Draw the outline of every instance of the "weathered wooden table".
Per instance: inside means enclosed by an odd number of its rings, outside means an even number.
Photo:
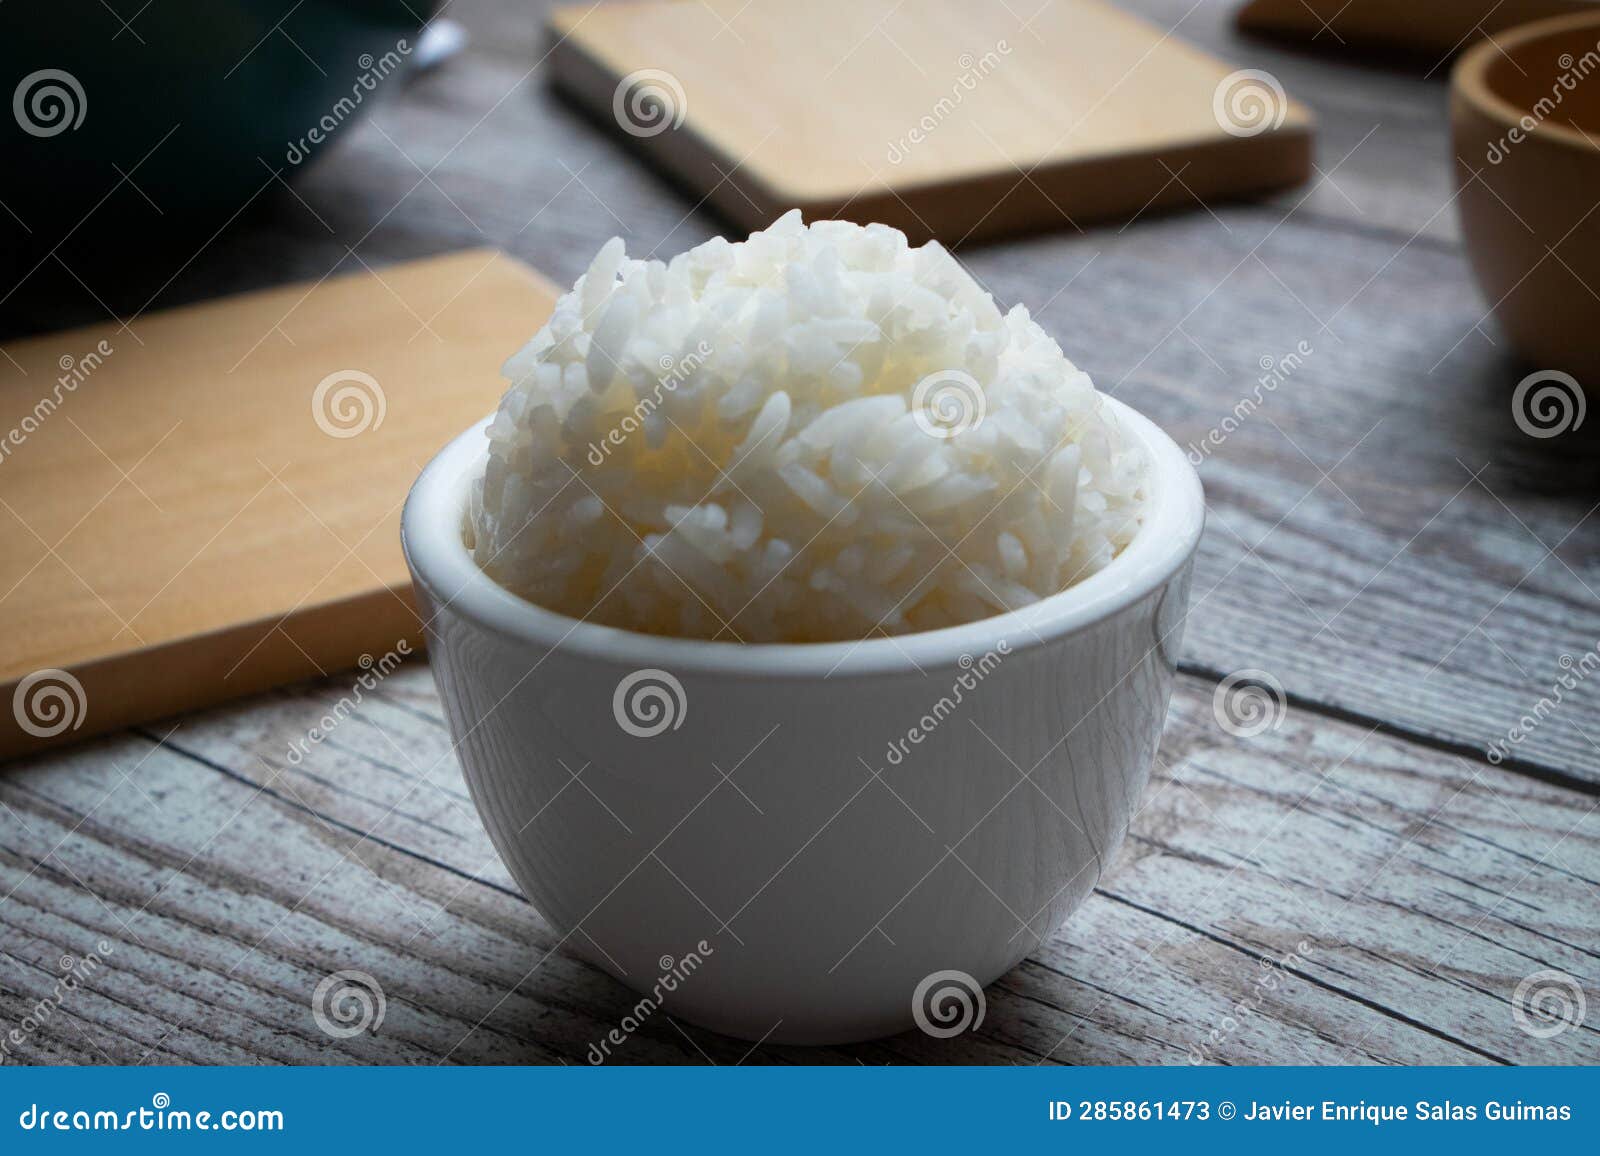
[[[1138,0],[1132,5],[1180,37],[1278,77],[1321,118],[1314,183],[1263,203],[1215,207],[968,249],[962,257],[1003,302],[1024,301],[1100,384],[1197,446],[1220,430],[1201,467],[1211,503],[1176,697],[1152,783],[1122,855],[1069,925],[989,991],[980,1031],[945,1041],[916,1034],[843,1049],[754,1048],[657,1015],[611,1062],[995,1062],[1600,1062],[1600,1011],[1563,1030],[1533,1005],[1578,1019],[1576,984],[1600,1000],[1600,681],[1584,682],[1600,639],[1596,522],[1600,460],[1585,430],[1534,440],[1511,420],[1510,389],[1528,370],[1508,355],[1468,274],[1454,216],[1443,67],[1397,71],[1362,65],[1330,30],[1314,56],[1239,39],[1227,3]],[[425,666],[408,664],[296,766],[284,754],[352,685],[348,674],[0,768],[0,1019],[7,1058],[46,1062],[580,1062],[636,1001],[621,985],[564,952],[502,871],[467,800]],[[460,0],[450,12],[473,33],[470,55],[391,94],[291,191],[277,186],[188,264],[128,276],[112,291],[25,303],[40,330],[188,299],[486,243],[503,247],[569,284],[605,237],[622,232],[634,253],[676,253],[721,227],[549,93],[540,68],[542,5]],[[313,990],[340,968],[377,977],[387,1002],[379,1030],[333,1039],[313,1019]],[[1280,681],[1289,702],[1281,722],[1249,738],[1227,733],[1213,715],[1217,687],[1247,668]],[[1267,369],[1291,369],[1235,429],[1223,426]],[[1484,753],[1526,714],[1537,722],[1497,765]],[[100,956],[81,987],[56,1000],[57,979]]]

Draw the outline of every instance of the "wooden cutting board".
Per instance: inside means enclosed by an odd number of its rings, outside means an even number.
[[[555,83],[606,125],[740,226],[755,229],[796,205],[810,218],[838,216],[893,224],[919,240],[935,236],[948,244],[1027,229],[1060,228],[1267,190],[1305,180],[1311,164],[1311,116],[1280,91],[1099,0],[1013,5],[1001,0],[807,0],[639,0],[554,11],[550,62]],[[1253,81],[1267,102],[1264,122],[1233,117],[1226,126],[1216,110]]]
[[[1483,38],[1520,24],[1595,7],[1592,0],[1343,0],[1251,0],[1241,8],[1237,20],[1241,30],[1312,43],[1332,51],[1352,45],[1431,57],[1450,56]]]
[[[210,302],[138,318],[125,330],[114,322],[8,345],[0,369],[0,697],[1,757],[225,700],[285,682],[375,662],[422,644],[398,537],[399,508],[422,465],[453,435],[493,408],[503,388],[498,366],[546,319],[557,292],[535,272],[500,253],[480,250]]]

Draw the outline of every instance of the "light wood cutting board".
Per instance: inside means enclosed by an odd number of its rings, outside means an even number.
[[[933,236],[949,244],[1026,229],[1061,228],[1299,183],[1311,170],[1311,116],[1302,106],[1263,88],[1272,104],[1261,132],[1229,133],[1218,120],[1218,90],[1238,70],[1099,0],[1010,5],[999,0],[809,0],[639,0],[556,10],[551,19],[553,76],[556,84],[645,155],[740,225],[753,230],[794,206],[813,216],[893,223],[918,240]]]
[[[419,469],[448,439],[493,408],[504,386],[497,368],[546,319],[557,292],[538,274],[500,253],[478,250],[196,305],[139,318],[126,330],[113,323],[33,338],[7,346],[0,373],[0,756],[8,756],[383,658],[404,641],[414,654],[422,645],[397,531],[400,506]]]

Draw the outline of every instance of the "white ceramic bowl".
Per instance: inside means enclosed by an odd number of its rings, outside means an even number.
[[[742,1038],[807,1043],[843,1042],[895,1033],[919,1022],[942,1033],[963,1019],[940,972],[959,972],[985,986],[1021,960],[1086,897],[1119,847],[1148,776],[1169,700],[1204,503],[1198,478],[1181,450],[1150,421],[1111,399],[1108,403],[1151,460],[1151,508],[1135,540],[1100,574],[1026,609],[947,629],[853,643],[751,645],[649,636],[576,620],[529,603],[495,584],[475,566],[461,536],[470,483],[485,461],[484,421],[455,440],[422,472],[403,511],[402,539],[426,622],[431,663],[471,794],[495,846],[535,907],[563,937],[562,944],[681,1018]]]

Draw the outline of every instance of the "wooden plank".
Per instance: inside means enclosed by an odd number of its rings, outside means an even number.
[[[59,957],[111,943],[104,967],[16,1050],[18,1058],[157,1060],[583,1062],[589,1044],[618,1022],[635,1000],[622,987],[555,947],[556,936],[516,897],[459,795],[461,785],[424,668],[412,665],[391,676],[296,767],[285,754],[349,687],[333,679],[192,719],[165,741],[135,735],[13,766],[0,782],[6,815],[0,857],[0,915],[11,964],[0,964],[0,1022],[15,1023],[51,989]],[[1523,976],[1550,967],[1595,983],[1600,836],[1596,800],[1291,707],[1278,729],[1241,741],[1217,729],[1209,681],[1182,677],[1156,776],[1118,864],[1067,927],[988,991],[988,1015],[979,1034],[941,1042],[916,1034],[846,1049],[757,1048],[750,1062],[1184,1062],[1194,1055],[1219,1062],[1596,1062],[1600,1035],[1592,1024],[1543,1041],[1516,1028],[1509,998]],[[334,1040],[319,1031],[310,1010],[316,984],[336,969],[362,969],[381,984],[388,1004],[381,1031]],[[662,1018],[615,1052],[615,1062],[738,1062],[749,1046]]]
[[[1239,67],[1261,69],[1275,77],[1290,95],[1311,106],[1317,117],[1316,167],[1308,187],[1275,196],[1269,205],[1278,215],[1298,205],[1297,215],[1325,220],[1351,229],[1394,233],[1396,246],[1414,234],[1444,242],[1458,243],[1460,232],[1451,201],[1453,193],[1446,86],[1449,68],[1445,52],[1406,66],[1374,58],[1359,45],[1324,32],[1309,46],[1241,34],[1234,21],[1238,3],[1193,4],[1192,0],[1128,0],[1126,5],[1173,35],[1192,42]]]
[[[389,269],[253,293],[147,316],[126,336],[110,323],[17,342],[0,374],[5,488],[0,500],[0,633],[8,642],[0,664],[0,698],[21,704],[0,722],[0,756],[83,737],[345,666],[421,640],[398,540],[399,507],[422,464],[456,432],[492,408],[501,390],[498,365],[554,304],[552,289],[521,263],[481,249]]]
[[[1592,667],[1600,633],[1592,441],[1583,435],[1540,441],[1522,432],[1511,410],[1510,391],[1522,373],[1473,328],[1482,311],[1460,257],[1445,251],[1351,235],[1335,246],[1316,230],[1264,229],[1227,217],[1204,235],[1177,221],[1152,224],[1139,239],[1084,240],[1061,247],[1056,268],[977,256],[970,263],[1006,300],[1047,300],[1074,267],[1092,269],[1063,289],[1042,319],[1072,354],[1076,332],[1097,335],[1081,359],[1100,385],[1159,421],[1199,461],[1210,512],[1183,656],[1193,668],[1222,674],[1245,667],[1266,668],[1298,696],[1481,752],[1505,740],[1575,662]],[[1600,781],[1600,697],[1565,692],[1563,701],[1508,756],[1590,782]],[[1171,259],[1188,289],[1179,300],[1149,299],[1133,288],[1162,232],[1172,234]]]
[[[628,146],[668,171],[743,229],[760,228],[795,206],[811,217],[850,212],[900,228],[919,241],[935,236],[947,244],[1060,225],[1064,216],[1084,224],[1185,201],[1191,192],[1215,200],[1300,184],[1310,172],[1311,118],[1302,105],[1100,0],[1059,0],[1034,12],[1026,32],[1001,33],[1016,17],[1001,0],[937,0],[906,10],[887,1],[815,0],[804,7],[736,0],[690,6],[657,0],[628,3],[557,8],[551,20],[553,78],[608,130],[628,136]],[[737,53],[720,36],[736,20]]]

